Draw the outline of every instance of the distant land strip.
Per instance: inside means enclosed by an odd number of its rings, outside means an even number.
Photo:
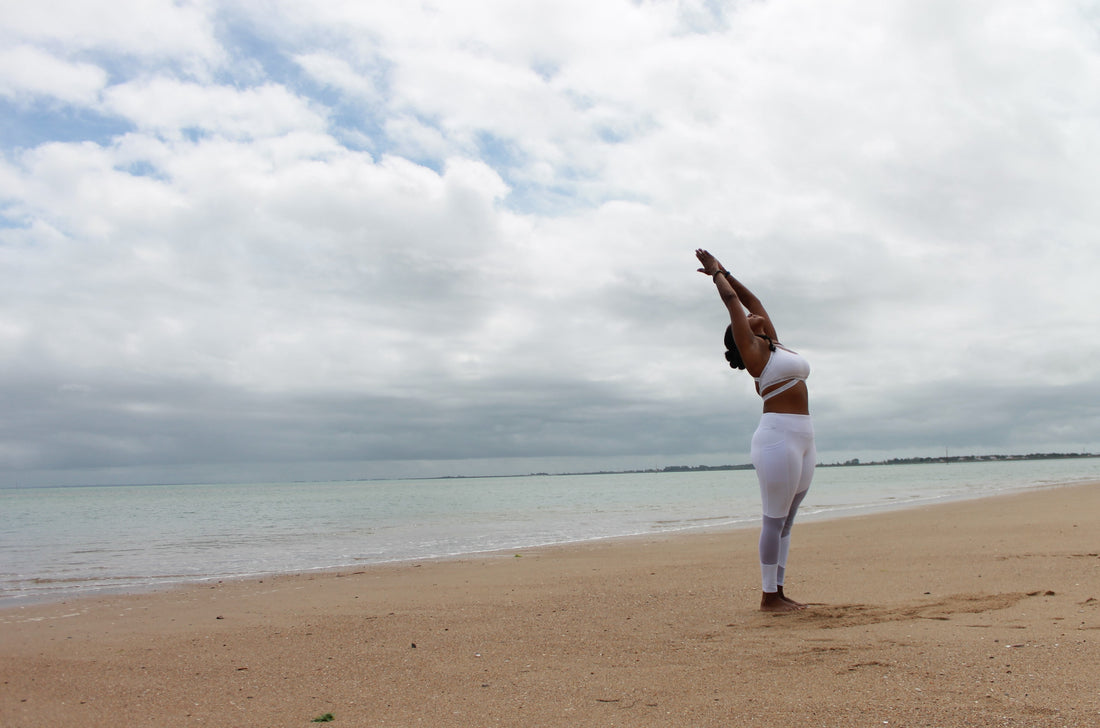
[[[1003,455],[999,454],[901,458],[865,462],[856,457],[845,462],[819,463],[816,467],[852,467],[911,464],[939,464],[977,462],[1088,458],[1100,457],[1099,453],[1033,453],[1024,455]],[[646,473],[664,473],[748,470],[753,469],[753,464],[744,464],[711,466],[705,465],[690,466],[684,465],[676,465],[659,468],[630,470],[616,470],[556,473],[541,472],[528,474],[528,476],[573,475],[600,475]],[[443,476],[439,479],[490,477],[526,477],[513,475],[511,476]]]

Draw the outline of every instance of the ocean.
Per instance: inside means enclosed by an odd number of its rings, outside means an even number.
[[[0,608],[106,592],[139,591],[187,583],[283,573],[296,573],[502,551],[625,536],[713,528],[756,527],[760,506],[755,474],[748,470],[371,481],[17,488],[0,490]],[[802,522],[1100,479],[1100,458],[820,467],[798,517]]]

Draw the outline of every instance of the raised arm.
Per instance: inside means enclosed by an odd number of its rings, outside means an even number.
[[[758,299],[742,285],[738,283],[707,251],[699,249],[695,252],[703,266],[699,271],[712,277],[719,294],[729,313],[733,336],[747,371],[754,376],[759,376],[770,355],[768,343],[754,334],[750,326],[740,294],[740,289],[745,291],[758,308],[749,310],[764,319],[766,334],[774,339],[774,330]]]
[[[724,268],[714,256],[704,249],[696,249],[696,255],[702,265],[699,271],[711,276],[716,272],[721,271],[735,293],[740,302],[748,311],[761,317],[765,320],[764,327],[764,333],[774,341],[779,340],[773,324],[763,304],[751,291]]]

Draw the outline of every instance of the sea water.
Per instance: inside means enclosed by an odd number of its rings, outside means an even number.
[[[383,481],[60,487],[0,490],[0,607],[108,591],[136,591],[189,582],[340,568],[507,550],[516,552],[544,545],[707,528],[754,527],[759,519],[759,494],[752,470],[726,470]],[[1100,458],[1087,458],[819,468],[798,518],[804,521],[1100,479]]]

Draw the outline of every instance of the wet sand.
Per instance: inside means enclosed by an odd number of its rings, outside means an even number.
[[[10,728],[133,726],[307,726],[329,713],[335,726],[907,726],[1100,726],[1100,482],[795,526],[787,592],[812,607],[790,615],[761,614],[755,529],[617,540],[456,560],[422,562],[311,576],[285,576],[0,610],[0,725]]]

